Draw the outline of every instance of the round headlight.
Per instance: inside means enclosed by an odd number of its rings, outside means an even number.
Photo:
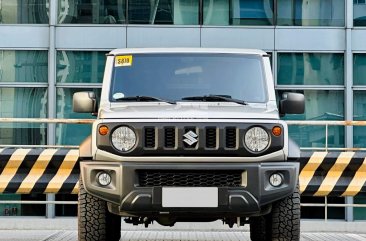
[[[254,152],[258,153],[266,149],[269,144],[270,140],[270,138],[268,134],[263,128],[259,127],[253,127],[246,132],[244,139],[246,147],[251,151]]]
[[[135,146],[137,138],[135,133],[131,128],[123,126],[124,127],[120,127],[114,130],[112,134],[111,139],[113,146],[117,149],[124,152],[128,152],[129,151]]]

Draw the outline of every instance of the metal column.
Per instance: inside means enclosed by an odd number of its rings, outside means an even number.
[[[56,118],[56,68],[56,60],[55,37],[55,26],[57,22],[57,0],[49,0],[49,41],[48,64],[48,118]],[[49,123],[47,131],[47,139],[48,145],[55,145],[55,139],[56,125],[53,123]],[[46,218],[55,218],[55,204],[46,204]],[[55,201],[55,194],[46,194],[46,201]]]
[[[352,43],[352,39],[353,17],[353,1],[346,0],[346,13],[345,17],[346,29],[345,28],[346,34],[345,33],[346,38],[345,59],[345,120],[353,120],[353,92],[352,88],[353,84],[353,64]],[[345,133],[346,139],[345,141],[346,147],[353,147],[353,126],[346,126]],[[353,221],[353,207],[345,207],[345,217],[346,221]],[[353,197],[345,197],[345,204],[353,204]]]

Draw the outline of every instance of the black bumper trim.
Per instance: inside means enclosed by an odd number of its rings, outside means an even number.
[[[298,182],[299,164],[294,162],[237,163],[144,163],[122,162],[99,162],[92,161],[88,162],[82,162],[81,168],[83,173],[84,185],[89,193],[107,201],[117,207],[113,210],[127,216],[155,216],[161,213],[173,213],[178,216],[190,213],[199,215],[236,216],[250,216],[260,214],[264,209],[268,209],[268,205],[292,194]],[[247,183],[243,183],[243,187],[218,187],[219,192],[218,201],[218,207],[212,208],[166,208],[162,207],[162,187],[140,187],[138,184],[137,172],[140,170],[237,170],[241,170],[246,173]],[[102,169],[106,170],[113,169],[114,174],[112,182],[113,186],[109,188],[99,187],[95,181],[95,173]],[[270,174],[280,172],[285,179],[280,187],[274,187],[270,185],[269,180]]]
[[[130,213],[136,215],[148,215],[152,216],[159,215],[159,213],[171,213],[169,214],[190,212],[191,213],[223,213],[248,214],[254,214],[260,212],[261,209],[258,200],[251,194],[247,191],[243,190],[231,190],[228,188],[219,188],[219,204],[217,208],[166,208],[162,207],[162,187],[157,187],[155,188],[146,188],[132,191],[122,202],[120,207],[120,211]]]

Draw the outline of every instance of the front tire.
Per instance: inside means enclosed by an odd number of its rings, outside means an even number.
[[[283,199],[273,203],[271,213],[267,215],[258,217],[254,217],[250,218],[250,232],[251,240],[256,241],[269,241],[273,240],[284,241],[296,241],[300,240],[300,200],[299,187],[297,186],[293,194]]]
[[[121,217],[108,212],[107,203],[104,201],[87,193],[83,185],[81,177],[78,183],[80,183],[78,201],[78,240],[81,241],[116,241],[120,240],[121,232]]]

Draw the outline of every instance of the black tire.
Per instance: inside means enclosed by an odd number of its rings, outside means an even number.
[[[106,201],[104,201],[87,193],[84,188],[80,177],[79,184],[80,182],[78,201],[78,241],[116,241],[120,240],[121,232],[121,217],[113,214],[109,213]]]
[[[267,215],[258,217],[254,217],[250,219],[250,232],[251,240],[256,241],[270,241],[274,240],[279,241],[300,241],[300,200],[299,187],[297,186],[293,194],[277,202],[273,203],[271,213]]]
[[[271,215],[271,236],[272,240],[287,240],[296,241],[300,240],[300,198],[299,187],[297,184],[295,191],[292,195],[273,204]]]
[[[261,216],[257,217],[251,217],[250,220],[250,237],[252,241],[265,241],[269,235],[268,233],[267,235],[267,216]]]

